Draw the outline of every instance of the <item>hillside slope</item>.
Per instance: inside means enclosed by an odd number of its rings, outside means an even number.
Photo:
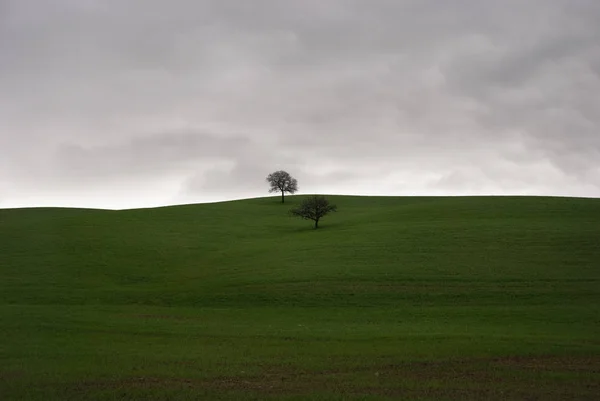
[[[119,211],[44,208],[0,210],[0,319],[5,340],[1,350],[0,389],[8,398],[113,399],[122,392],[128,400],[158,395],[171,399],[192,399],[200,395],[235,399],[245,393],[264,398],[294,395],[327,399],[343,390],[351,397],[397,397],[497,399],[531,397],[585,399],[600,389],[600,199],[526,197],[370,197],[330,196],[340,212],[326,217],[317,231],[308,222],[287,217],[286,212],[303,197],[293,196],[282,206],[275,197],[211,204]],[[548,363],[528,360],[489,370],[490,362],[516,357],[550,358]],[[333,387],[316,379],[334,370]],[[480,383],[456,382],[465,375],[477,376]],[[466,358],[472,362],[440,368],[440,361],[451,364]],[[367,383],[375,372],[384,372],[375,385]],[[410,378],[408,372],[423,368],[423,375]],[[416,360],[434,364],[417,369]],[[522,367],[543,364],[541,371]],[[566,382],[552,387],[557,376]]]
[[[495,287],[505,289],[523,281],[542,279],[550,290],[553,282],[561,281],[560,290],[570,297],[585,295],[580,292],[569,294],[568,282],[581,281],[591,283],[600,278],[600,201],[593,199],[543,198],[407,198],[331,197],[341,211],[324,219],[322,229],[312,230],[309,223],[286,217],[286,211],[299,197],[282,206],[271,198],[211,204],[122,211],[51,209],[1,210],[2,300],[11,303],[147,303],[155,305],[200,305],[250,303],[342,304],[363,301],[368,303],[395,302],[415,294],[405,292],[415,281],[444,285],[444,292],[476,282],[484,286],[478,296],[489,298]],[[444,294],[428,293],[433,299]]]

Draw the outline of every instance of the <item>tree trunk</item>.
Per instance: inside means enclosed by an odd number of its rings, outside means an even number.
[[[282,189],[282,203],[284,203],[284,192]]]
[[[314,230],[315,229],[319,228],[318,227],[318,221],[320,220],[316,219],[315,222]]]

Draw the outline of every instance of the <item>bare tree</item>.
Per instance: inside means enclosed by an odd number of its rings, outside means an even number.
[[[337,211],[337,206],[330,204],[328,200],[323,196],[314,195],[304,199],[301,203],[299,207],[290,210],[290,214],[306,220],[313,220],[315,223],[314,227],[316,230],[320,219],[329,213]]]
[[[284,195],[286,192],[292,194],[298,191],[298,187],[297,180],[293,178],[290,174],[285,171],[280,170],[268,175],[266,180],[271,186],[269,192],[281,192],[281,200],[284,204]]]

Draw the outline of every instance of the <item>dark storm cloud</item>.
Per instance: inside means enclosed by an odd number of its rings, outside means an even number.
[[[475,1],[393,0],[267,1],[180,1],[0,0],[0,145],[2,149],[2,204],[17,204],[26,192],[28,199],[67,199],[83,187],[108,189],[121,185],[145,195],[132,195],[131,205],[152,203],[152,193],[171,191],[171,202],[263,195],[265,175],[279,167],[295,173],[303,191],[403,194],[521,193],[600,196],[600,27],[600,3],[594,0]],[[84,203],[110,206],[110,198],[84,199]]]

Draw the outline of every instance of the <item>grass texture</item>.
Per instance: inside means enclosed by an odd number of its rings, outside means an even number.
[[[399,399],[422,400],[588,400],[600,397],[600,199],[529,197],[328,197],[340,211],[324,218],[316,231],[310,222],[289,218],[285,212],[300,202],[303,196],[289,196],[283,206],[277,197],[218,203],[120,211],[48,208],[0,210],[0,400],[378,400]]]

